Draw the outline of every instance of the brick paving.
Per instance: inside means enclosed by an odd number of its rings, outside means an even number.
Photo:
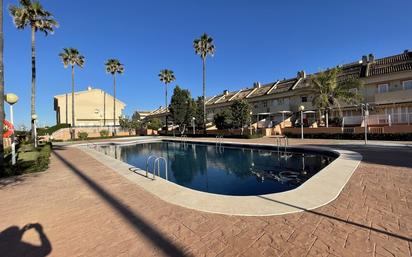
[[[0,256],[254,256],[377,256],[412,256],[412,147],[385,147],[377,146],[365,147],[358,145],[336,145],[335,147],[346,148],[360,152],[364,159],[338,198],[331,203],[316,210],[287,215],[263,217],[245,217],[211,214],[187,209],[169,204],[150,194],[82,152],[75,148],[56,147],[52,156],[50,168],[45,172],[0,181]],[[329,144],[335,141],[304,140],[305,144]],[[272,142],[273,139],[264,138],[246,142]],[[291,140],[291,144],[300,144],[301,140]]]

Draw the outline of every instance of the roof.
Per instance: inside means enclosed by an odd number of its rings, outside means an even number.
[[[114,98],[111,94],[108,93],[101,89],[95,88],[88,88],[90,89],[74,92],[75,95],[88,93],[94,91],[99,91],[103,93],[107,93],[105,94],[107,95]],[[56,95],[55,94],[54,98],[62,97],[64,97],[68,94],[71,94],[71,92],[68,93]],[[126,106],[126,104],[122,101],[117,98],[116,99],[117,101]]]

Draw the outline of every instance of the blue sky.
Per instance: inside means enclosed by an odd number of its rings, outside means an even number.
[[[191,1],[187,0],[128,0],[104,0],[96,1],[73,0],[67,1],[41,0],[43,6],[54,14],[60,25],[55,34],[47,37],[37,32],[37,109],[40,125],[55,125],[52,96],[71,91],[70,70],[64,69],[57,55],[65,47],[76,47],[86,58],[85,68],[76,71],[76,90],[83,90],[90,86],[112,93],[112,79],[104,71],[104,62],[109,58],[119,58],[127,71],[118,79],[117,96],[128,105],[125,112],[128,116],[136,109],[155,109],[164,103],[164,86],[157,80],[160,69],[168,68],[174,71],[177,79],[168,92],[177,84],[190,90],[195,97],[201,94],[201,61],[192,48],[193,39],[206,32],[214,38],[216,47],[215,57],[207,59],[207,95],[216,95],[225,89],[232,90],[250,86],[255,80],[264,83],[287,77],[294,77],[297,71],[303,69],[310,73],[332,66],[360,59],[362,55],[372,53],[379,57],[395,54],[412,48],[412,21],[410,13],[412,0],[347,0],[343,1],[317,0],[312,1],[230,0]],[[15,29],[11,18],[5,10],[4,25],[5,49],[5,92],[15,92],[21,99],[15,106],[15,123],[28,125],[30,117],[30,94],[31,74],[30,51],[30,32]],[[5,0],[3,5],[17,4],[17,0]]]

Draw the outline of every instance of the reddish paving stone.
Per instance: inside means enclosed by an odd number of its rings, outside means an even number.
[[[278,216],[260,217],[242,217],[211,214],[183,208],[167,203],[148,193],[76,148],[59,148],[52,157],[49,170],[42,173],[0,180],[0,211],[2,215],[0,230],[4,231],[12,226],[22,227],[30,223],[41,223],[44,234],[51,243],[51,256],[326,256],[411,256],[412,218],[412,165],[409,158],[412,148],[402,147],[387,149],[377,147],[347,146],[336,145],[340,147],[357,150],[364,154],[364,159],[338,198],[330,204],[312,211]],[[8,256],[22,250],[21,245],[41,245],[36,231],[32,229],[24,233],[21,241],[19,232],[1,234],[0,251]],[[304,144],[331,144],[326,140],[305,140]],[[265,143],[272,142],[271,137],[246,141]],[[33,247],[30,253],[35,256],[35,251],[48,251],[47,247],[39,248]],[[292,144],[300,144],[301,140],[292,140]]]

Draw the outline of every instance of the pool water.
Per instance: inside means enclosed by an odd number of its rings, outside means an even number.
[[[214,144],[188,143],[162,141],[156,142],[121,146],[107,145],[99,146],[97,150],[112,156],[138,168],[146,170],[146,159],[151,155],[166,158],[168,167],[168,180],[185,187],[205,192],[228,195],[260,195],[287,191],[298,187],[335,159],[334,155],[315,152],[279,152],[274,148],[260,148],[256,146],[251,147],[227,146],[223,145],[219,147]],[[164,164],[160,162],[160,176],[165,178]],[[148,167],[151,173],[153,166],[153,159]]]

